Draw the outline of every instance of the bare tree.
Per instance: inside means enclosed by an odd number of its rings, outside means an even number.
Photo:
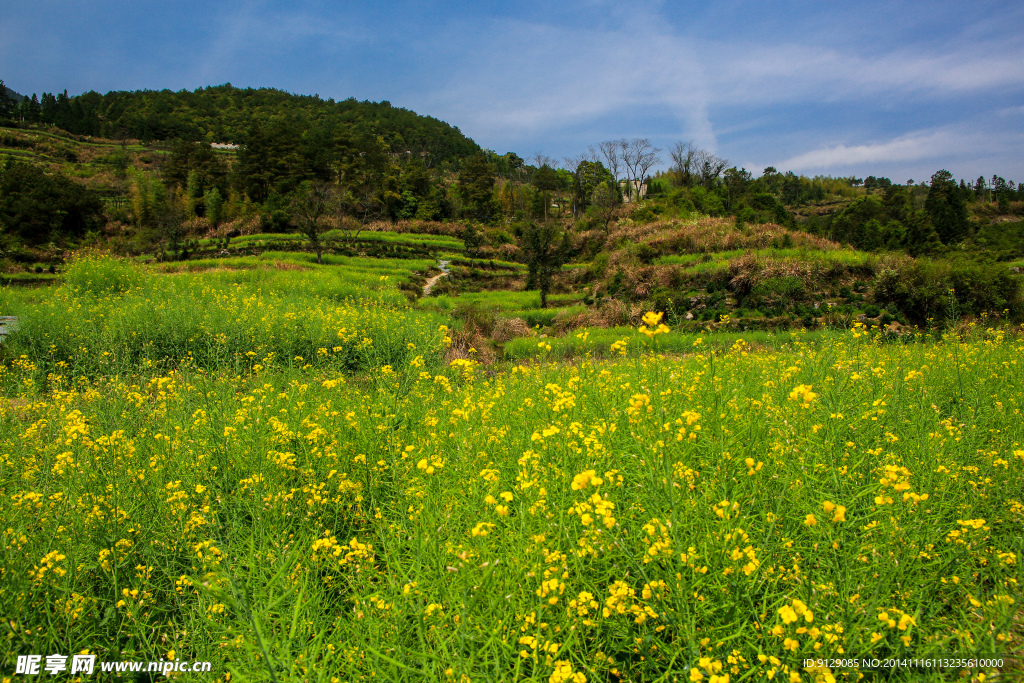
[[[580,154],[572,157],[563,157],[563,161],[567,170],[573,175],[573,185],[575,189],[579,184],[579,180],[578,171],[583,163],[588,161],[587,154]],[[585,196],[582,202],[574,189],[572,193],[572,212],[574,217],[578,215],[580,211],[585,205]]]
[[[596,153],[593,148],[590,148],[591,155],[596,159],[599,153],[607,168],[611,172],[616,183],[618,182],[622,163],[621,153],[623,146],[626,141],[624,140],[613,140],[605,141],[599,144]]]
[[[591,203],[596,209],[596,213],[602,222],[606,235],[610,235],[610,224],[614,217],[616,208],[620,205],[620,195],[618,189],[610,182],[605,181],[599,184],[594,190],[591,197]]]
[[[587,155],[583,154],[580,154],[572,157],[563,157],[564,167],[575,176],[577,169],[582,162],[587,160]]]
[[[553,159],[550,157],[540,152],[536,152],[531,158],[534,162],[535,168],[538,169],[546,165],[553,168]]]
[[[662,160],[657,155],[661,150],[652,146],[649,139],[643,138],[635,138],[621,141],[621,154],[628,180],[627,186],[631,195],[635,195],[635,199],[640,199],[648,171]]]
[[[669,151],[673,164],[670,170],[674,181],[677,186],[690,187],[695,183],[697,158],[699,150],[692,140],[676,142]]]
[[[709,190],[713,188],[715,182],[729,163],[728,160],[721,158],[709,151],[701,149],[697,151],[696,158],[696,172],[699,174],[702,185]]]

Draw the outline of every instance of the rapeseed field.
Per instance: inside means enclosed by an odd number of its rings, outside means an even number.
[[[442,361],[452,335],[444,318],[376,298],[333,300],[313,293],[305,301],[239,284],[228,289],[168,282],[92,292],[63,288],[19,311],[36,337],[9,341],[0,408],[1,666],[6,678],[20,654],[93,653],[105,659],[210,660],[214,673],[179,680],[284,681],[680,681],[979,680],[1014,680],[1022,671],[1008,656],[1021,649],[1021,562],[1024,551],[1024,340],[1019,329],[978,325],[931,340],[887,344],[860,328],[811,342],[797,332],[780,349],[755,349],[741,338],[723,352],[698,337],[687,354],[659,354],[659,340],[673,333],[653,313],[643,320],[647,352],[553,361],[543,340],[531,362],[493,369],[470,358]],[[1001,657],[1003,665],[864,669],[860,661]],[[183,332],[154,322],[166,287],[191,297]]]

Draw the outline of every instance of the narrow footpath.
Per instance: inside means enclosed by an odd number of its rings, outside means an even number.
[[[424,297],[428,296],[438,280],[448,275],[450,271],[448,266],[450,262],[446,260],[438,260],[438,266],[442,272],[435,276],[428,278],[423,288],[423,295]]]

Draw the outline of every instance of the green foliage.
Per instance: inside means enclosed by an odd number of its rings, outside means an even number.
[[[31,245],[83,236],[101,225],[103,205],[95,194],[60,174],[51,174],[38,167],[8,159],[0,169],[0,227],[5,237],[14,238]]]
[[[55,97],[44,93],[44,101],[53,103],[47,108],[41,104],[29,108],[31,118],[54,124],[72,133],[116,138],[119,132],[141,140],[172,140],[242,142],[248,139],[253,122],[276,128],[274,121],[290,120],[289,126],[304,131],[318,128],[330,135],[339,131],[352,138],[381,136],[386,144],[428,159],[432,165],[451,163],[480,151],[479,146],[455,128],[439,120],[382,102],[359,102],[352,98],[339,102],[294,94],[270,88],[242,89],[227,84],[190,91],[115,91],[102,95],[92,92],[70,98],[64,93]],[[307,148],[315,148],[324,138],[319,133],[308,136]]]
[[[717,193],[709,191],[700,185],[695,187],[681,190],[677,203],[685,203],[684,197],[689,200],[696,211],[711,216],[724,216],[727,212],[724,204],[721,198]]]
[[[497,207],[494,197],[495,168],[482,153],[469,158],[459,176],[458,183],[459,193],[465,205],[465,212],[467,216],[481,222],[490,222],[497,212]]]
[[[749,208],[753,214],[744,218],[748,222],[766,223],[770,222],[787,227],[795,227],[795,221],[793,216],[773,194],[764,192],[749,195],[743,200],[744,208]]]
[[[203,199],[205,210],[205,214],[211,225],[216,228],[223,219],[224,215],[224,199],[217,188],[213,187],[206,192]]]
[[[955,300],[960,313],[976,316],[986,313],[1000,313],[1008,309],[1015,315],[1021,315],[1021,284],[1005,265],[976,263],[965,259],[936,261],[919,259],[884,268],[879,272],[871,292],[872,301],[882,306],[893,305],[913,323],[923,325],[931,321],[941,324],[950,312],[950,290],[955,293]]]
[[[1000,259],[1012,259],[1024,256],[1024,221],[986,223],[980,227],[975,236],[974,241],[977,245],[990,250]]]
[[[600,161],[582,160],[577,166],[573,178],[572,189],[574,208],[576,213],[584,211],[590,206],[593,200],[595,190],[603,183],[614,184],[614,179],[609,172]]]
[[[636,223],[650,223],[659,220],[664,211],[663,207],[652,202],[648,202],[643,205],[632,212],[629,217]]]
[[[958,243],[968,234],[968,214],[966,204],[951,174],[945,170],[940,170],[932,176],[925,205],[925,209],[928,213],[939,237],[943,244],[948,245]]]
[[[572,248],[570,236],[561,227],[554,223],[544,223],[540,224],[530,223],[523,228],[523,248],[526,255],[529,275],[527,289],[537,288],[540,292],[541,300],[541,308],[546,308],[548,294],[551,288],[552,277],[571,256]]]

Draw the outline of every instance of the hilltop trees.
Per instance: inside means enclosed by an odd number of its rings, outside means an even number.
[[[6,87],[2,79],[0,79],[0,120],[6,120],[11,116],[14,110],[14,103],[8,96]]]
[[[466,214],[471,217],[483,222],[489,222],[496,211],[496,203],[494,199],[494,193],[495,171],[494,167],[482,153],[469,158],[458,178],[458,193],[464,204]]]
[[[573,176],[573,183],[572,188],[574,209],[578,213],[586,210],[594,201],[595,191],[604,183],[611,185],[615,182],[612,175],[603,165],[600,161],[588,160],[581,160],[576,166]]]
[[[538,198],[543,205],[543,216],[546,222],[548,218],[548,213],[551,202],[549,192],[559,189],[561,184],[558,174],[546,162],[534,173],[533,184],[538,193]]]
[[[648,138],[634,138],[620,141],[621,149],[621,156],[627,176],[627,190],[632,198],[639,199],[647,179],[647,174],[652,167],[661,162],[658,154],[661,150],[652,146]]]
[[[402,153],[408,152],[423,157],[428,167],[452,163],[480,151],[480,147],[456,128],[436,119],[393,106],[387,102],[360,102],[352,98],[343,101],[323,100],[316,96],[301,96],[270,88],[242,89],[227,84],[193,91],[114,91],[101,95],[92,91],[78,96],[43,94],[41,102],[37,97],[24,105],[25,120],[50,123],[76,134],[114,137],[119,130],[125,130],[134,138],[142,140],[210,140],[239,143],[249,138],[254,123],[274,128],[274,123],[287,119],[301,130],[321,128],[328,131],[343,131],[351,137],[381,136],[387,145]]]
[[[925,203],[925,208],[942,243],[947,245],[959,242],[968,234],[968,215],[967,208],[958,187],[951,174],[945,170],[940,170],[932,176],[930,185]]]

